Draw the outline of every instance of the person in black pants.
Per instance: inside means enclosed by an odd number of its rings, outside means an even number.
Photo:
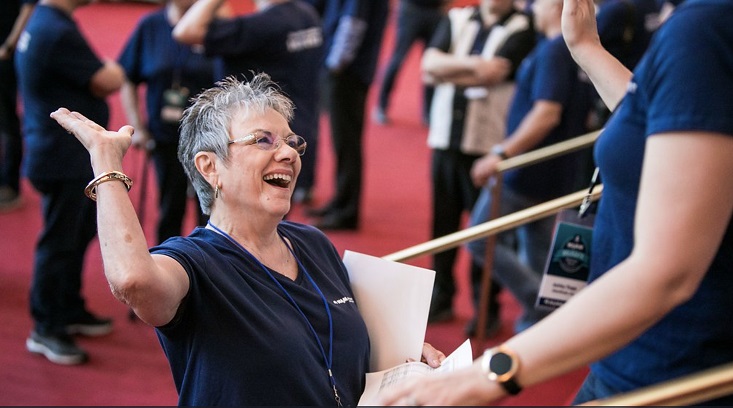
[[[329,0],[324,4],[323,27],[327,92],[326,97],[330,119],[331,133],[336,161],[336,180],[335,195],[326,206],[308,211],[307,215],[322,218],[314,225],[323,230],[354,230],[358,229],[362,183],[362,144],[366,98],[375,73],[385,26],[389,10],[387,0]]]
[[[7,0],[0,3],[0,37],[3,41],[0,45],[0,211],[8,211],[16,208],[21,204],[20,193],[20,169],[22,157],[22,138],[17,108],[17,80],[14,65],[14,53],[20,33],[24,27],[35,5],[36,0]]]
[[[391,95],[396,77],[409,51],[416,41],[421,41],[426,47],[441,19],[445,14],[445,10],[448,0],[400,0],[398,7],[395,47],[386,70],[380,87],[378,105],[374,112],[373,118],[377,123],[384,124],[390,122],[387,113]],[[424,124],[428,124],[429,111],[433,90],[433,86],[425,85],[423,89],[422,120]]]

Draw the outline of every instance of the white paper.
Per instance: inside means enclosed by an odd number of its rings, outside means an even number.
[[[372,406],[376,405],[376,398],[381,391],[406,379],[415,377],[428,375],[439,372],[451,372],[461,368],[470,366],[473,362],[472,347],[468,339],[444,360],[441,366],[435,369],[423,363],[417,362],[404,363],[390,369],[380,371],[366,374],[366,382],[365,389],[358,403],[359,406]]]
[[[370,371],[379,371],[394,367],[405,362],[409,359],[420,360],[425,336],[435,272],[431,270],[346,250],[343,260],[349,274],[350,281],[358,307],[367,327],[371,344]]]

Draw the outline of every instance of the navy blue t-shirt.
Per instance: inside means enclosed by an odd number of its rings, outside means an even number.
[[[214,62],[203,55],[203,48],[196,49],[177,42],[172,38],[172,27],[166,16],[166,7],[146,15],[142,18],[128,40],[119,58],[119,62],[125,71],[129,80],[135,84],[146,83],[146,108],[148,120],[147,125],[157,143],[178,144],[178,122],[165,121],[160,118],[164,100],[164,92],[172,88],[175,84],[188,90],[189,98],[214,85]]]
[[[82,112],[85,116],[104,127],[108,124],[109,111],[106,101],[93,95],[90,89],[91,78],[103,65],[83,37],[72,18],[57,8],[45,5],[38,5],[31,16],[19,40],[16,52],[16,70],[24,108],[24,130],[25,142],[24,165],[25,174],[31,179],[46,180],[71,179],[92,179],[93,175],[88,153],[82,144],[69,134],[48,115],[60,107],[65,107],[72,111]]]
[[[633,247],[633,230],[645,145],[648,137],[666,137],[661,133],[683,131],[712,131],[733,137],[733,26],[729,23],[733,12],[733,3],[727,0],[688,0],[676,10],[655,35],[649,50],[636,69],[627,93],[596,144],[595,153],[604,187],[603,194],[595,221],[591,271],[591,280],[594,280],[629,256]],[[658,323],[629,345],[592,366],[592,371],[606,383],[622,392],[667,380],[733,361],[733,327],[729,315],[733,307],[733,223],[730,222],[713,262],[693,297],[673,310]],[[702,157],[690,157],[687,162],[677,163],[680,171],[695,165]],[[727,405],[733,404],[733,398],[728,398]]]
[[[211,229],[197,228],[190,236],[173,238],[152,249],[152,253],[170,256],[183,266],[190,278],[190,289],[173,322],[156,330],[171,367],[181,405],[199,405],[246,406],[277,405],[324,406],[336,404],[321,349],[304,319],[282,290],[263,269],[261,265],[230,240]],[[367,329],[355,303],[346,270],[336,250],[323,233],[312,227],[283,221],[277,231],[292,243],[295,255],[302,265],[295,282],[273,271],[273,276],[292,297],[314,327],[327,354],[330,348],[328,319],[323,300],[306,276],[305,270],[312,277],[328,302],[333,321],[333,370],[339,395],[344,406],[356,406],[363,389],[368,368],[370,348]]]
[[[507,125],[507,135],[511,135],[518,127],[527,114],[538,100],[552,101],[562,105],[561,121],[549,133],[536,148],[540,148],[587,133],[587,120],[591,102],[592,88],[588,79],[573,60],[562,37],[558,36],[552,39],[542,39],[533,50],[522,62],[517,72],[516,91],[508,114]],[[540,200],[547,200],[573,192],[576,187],[578,154],[571,154],[516,170],[506,172],[504,184],[522,195]]]
[[[299,0],[295,0],[272,5],[256,13],[225,20],[214,20],[209,26],[204,43],[207,55],[222,57],[224,64],[223,76],[236,75],[240,80],[244,77],[250,80],[254,73],[266,72],[271,78],[295,104],[296,108],[291,128],[294,132],[309,140],[317,136],[318,128],[319,73],[321,65],[323,39],[319,16],[313,6]]]
[[[633,69],[639,61],[648,47],[651,38],[658,25],[659,9],[656,0],[605,0],[600,4],[597,15],[597,23],[599,35],[603,46],[629,69]]]

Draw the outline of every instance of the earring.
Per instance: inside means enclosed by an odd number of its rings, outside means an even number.
[[[215,187],[214,195],[215,199],[217,199],[219,198],[219,194],[220,188],[218,184]]]

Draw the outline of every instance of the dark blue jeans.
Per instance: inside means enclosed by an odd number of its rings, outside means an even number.
[[[36,330],[42,334],[63,333],[65,325],[73,321],[85,312],[85,302],[81,295],[83,262],[89,244],[96,234],[96,204],[85,196],[84,189],[88,180],[31,180],[32,184],[41,194],[42,213],[44,224],[36,246],[34,270],[30,296],[30,307]]]

